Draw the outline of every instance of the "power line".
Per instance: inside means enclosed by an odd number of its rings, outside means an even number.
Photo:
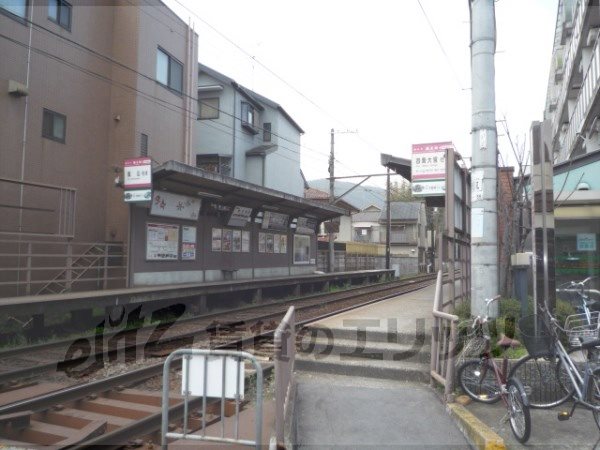
[[[417,0],[420,8],[433,34],[440,49],[445,57],[448,64],[461,91],[465,91],[454,67],[449,56],[445,50],[430,19],[421,2],[421,0]]]

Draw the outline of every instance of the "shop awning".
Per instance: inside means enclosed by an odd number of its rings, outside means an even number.
[[[274,211],[296,217],[301,216],[316,218],[319,222],[348,214],[347,211],[341,208],[309,200],[293,195],[260,186],[204,170],[175,161],[169,161],[153,169],[153,189],[162,190],[200,198],[220,204],[233,206],[237,205],[249,207],[254,209]]]

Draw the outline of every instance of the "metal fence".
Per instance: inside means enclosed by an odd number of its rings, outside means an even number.
[[[274,335],[275,353],[275,379],[276,383],[275,400],[275,422],[277,445],[284,448],[284,429],[285,419],[288,414],[290,390],[295,360],[295,344],[296,340],[295,325],[295,310],[292,305],[288,310],[282,321],[276,330]]]
[[[123,243],[95,243],[31,238],[27,239],[19,235],[0,234],[0,297],[42,294],[59,294],[65,292],[125,287],[126,283],[127,255]]]
[[[335,251],[335,271],[338,272],[348,271],[385,269],[385,256],[348,253],[344,251]],[[414,257],[396,256],[392,255],[390,259],[390,268],[395,269],[398,276],[403,275],[409,275],[423,272],[427,269],[423,264],[419,264],[418,258]],[[324,272],[328,271],[328,255],[327,251],[319,251],[317,259],[317,269]]]
[[[260,449],[262,444],[263,398],[263,374],[261,365],[252,354],[241,351],[197,349],[180,349],[170,354],[164,364],[163,374],[162,401],[161,447],[167,450],[168,439],[177,439],[247,445]],[[255,430],[255,440],[243,439],[239,437],[240,412],[240,404],[243,394],[241,387],[243,383],[241,379],[244,375],[244,360],[250,361],[253,365],[256,373]],[[182,432],[169,432],[169,411],[170,377],[171,365],[174,360],[180,357],[184,359],[182,367],[182,391],[184,398],[184,411]],[[221,436],[211,436],[206,434],[207,422],[206,418],[208,398],[214,389],[220,392],[220,412]],[[194,382],[202,392],[201,421],[201,427],[198,433],[192,433],[189,426],[188,419],[190,411],[190,400],[192,396],[199,397],[189,382],[194,374]],[[235,417],[233,427],[233,437],[225,437],[225,409],[226,399],[232,397],[235,402]],[[235,369],[235,389],[231,392],[231,386],[227,382],[227,375],[228,365],[230,371]],[[200,364],[192,368],[192,357],[200,357]],[[198,366],[202,374],[199,378],[195,378],[195,370]],[[210,361],[216,361],[216,365],[209,369]],[[233,364],[227,363],[233,359]],[[200,378],[201,383],[197,383]]]

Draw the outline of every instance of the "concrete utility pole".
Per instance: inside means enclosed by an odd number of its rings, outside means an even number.
[[[334,172],[334,160],[335,162],[334,153],[334,130],[332,127],[331,132],[331,144],[330,148],[329,171],[330,178],[329,189],[329,200],[330,204],[333,204],[335,200],[335,194],[334,189],[335,185]],[[328,234],[329,258],[329,271],[330,273],[335,271],[335,257],[334,242],[333,223],[331,223],[330,228]]]
[[[471,311],[472,315],[486,315],[485,299],[498,295],[497,178],[497,134],[495,116],[495,62],[496,36],[494,0],[468,0],[471,14],[472,119],[472,166],[471,179],[472,187],[471,210]],[[497,317],[498,310],[496,301],[490,306],[489,317]]]

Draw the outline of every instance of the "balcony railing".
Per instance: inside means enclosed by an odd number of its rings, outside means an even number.
[[[561,122],[561,112],[565,106],[566,99],[568,94],[571,77],[574,67],[574,63],[581,41],[585,16],[588,9],[588,0],[578,0],[573,16],[573,30],[571,39],[566,51],[564,61],[564,72],[561,89],[561,94],[559,98],[557,113],[554,118],[553,131],[553,136],[557,135]]]
[[[600,48],[598,44],[598,40],[596,40],[589,66],[587,71],[580,91],[574,111],[570,118],[568,127],[564,141],[565,159],[571,154],[577,137],[577,133],[581,132],[584,123],[597,92],[599,84],[600,68]]]

